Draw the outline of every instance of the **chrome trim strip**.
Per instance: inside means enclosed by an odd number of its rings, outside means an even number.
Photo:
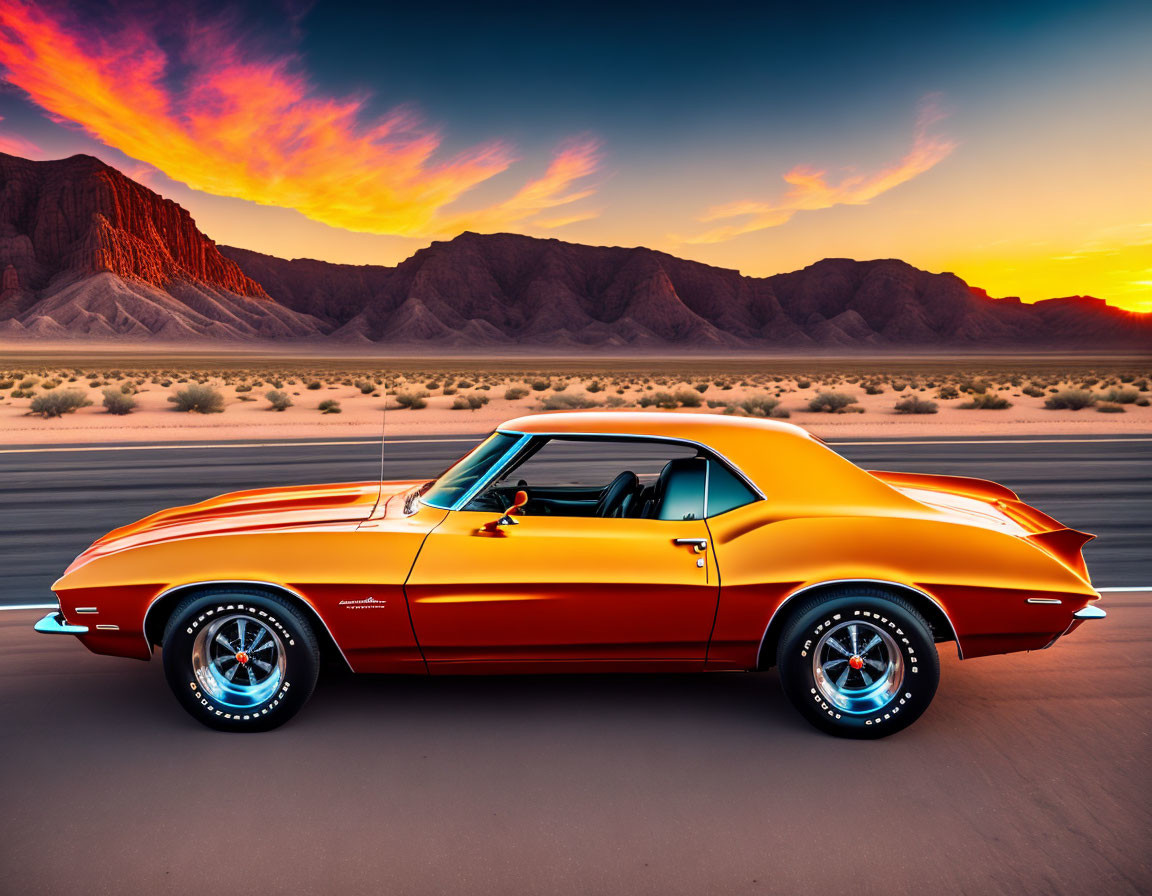
[[[86,634],[89,630],[86,626],[72,625],[67,623],[61,611],[55,611],[47,615],[34,624],[34,630],[39,633],[46,634],[68,634],[73,635]]]
[[[953,623],[942,605],[931,595],[926,592],[903,583],[884,580],[859,578],[830,580],[813,583],[790,593],[777,607],[768,621],[761,639],[756,656],[758,667],[766,638],[773,621],[786,604],[794,598],[806,592],[818,587],[841,584],[857,584],[864,583],[891,586],[906,591],[912,592],[926,598],[936,605],[948,623],[957,647],[958,656],[962,661],[963,655],[959,638]]]
[[[1074,618],[1085,620],[1106,618],[1107,612],[1095,606],[1089,605],[1073,613]]]
[[[145,639],[148,652],[152,654],[152,645],[147,635],[147,625],[148,617],[154,605],[163,598],[177,591],[216,585],[236,585],[261,586],[286,593],[300,600],[325,629],[349,670],[355,672],[334,635],[319,612],[302,594],[282,584],[255,580],[210,580],[187,583],[170,587],[156,596],[149,604],[144,614],[142,634]]]
[[[1029,598],[1025,601],[1029,604],[1042,604],[1059,605],[1063,602],[1059,599],[1036,598]]]
[[[75,607],[75,612],[79,614],[93,614],[98,613],[98,607]]]
[[[702,442],[673,436],[594,432],[542,432],[522,433],[498,428],[497,431],[512,435],[525,435],[531,438],[538,437],[559,438],[568,437],[601,439],[610,441],[632,439],[661,442],[669,442],[695,446],[721,461],[733,472],[762,500],[766,500],[766,496],[758,486],[736,465],[725,456],[712,447]]]
[[[480,479],[449,508],[440,508],[450,510],[462,510],[468,502],[499,474],[531,439],[530,435],[503,431],[499,429],[495,431],[508,435],[521,435],[490,469],[488,475]],[[429,503],[428,506],[439,506]]]
[[[98,624],[94,627],[98,630],[115,631],[119,631],[119,626],[111,624]]]

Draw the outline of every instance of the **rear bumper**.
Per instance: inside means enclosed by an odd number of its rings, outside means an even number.
[[[85,626],[68,624],[59,610],[46,615],[33,626],[35,631],[44,634],[60,634],[75,635],[86,634],[90,630]]]
[[[1045,647],[1046,650],[1062,638],[1068,635],[1086,621],[1097,620],[1106,618],[1107,614],[1104,610],[1096,606],[1090,604],[1074,612],[1072,620],[1064,631],[1054,637]]]

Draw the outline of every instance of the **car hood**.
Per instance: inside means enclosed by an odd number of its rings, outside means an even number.
[[[342,526],[354,527],[371,516],[378,503],[384,504],[393,495],[411,490],[417,481],[324,484],[251,490],[224,494],[196,504],[169,508],[112,531],[95,542],[74,561],[68,572],[99,556],[147,544],[211,535],[268,530]]]

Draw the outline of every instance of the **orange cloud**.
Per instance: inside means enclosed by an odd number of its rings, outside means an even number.
[[[949,155],[956,145],[951,140],[930,134],[931,127],[943,118],[935,97],[928,97],[921,105],[915,128],[912,147],[898,162],[873,173],[845,175],[838,183],[829,183],[826,171],[802,165],[793,168],[782,177],[792,187],[780,199],[773,201],[741,200],[709,209],[699,220],[708,222],[739,218],[744,220],[681,239],[687,243],[717,243],[744,234],[782,225],[800,211],[823,209],[839,205],[861,205],[929,170]]]
[[[480,145],[445,160],[435,158],[442,137],[409,110],[401,109],[367,121],[364,98],[321,97],[288,57],[258,57],[246,52],[221,25],[200,25],[188,32],[187,44],[174,60],[148,28],[135,22],[96,30],[24,0],[0,0],[0,62],[10,80],[55,118],[76,123],[95,138],[197,190],[296,210],[313,220],[355,231],[421,237],[454,235],[465,222],[474,228],[495,229],[529,221],[536,212],[575,202],[591,194],[573,185],[596,170],[598,145],[587,139],[562,147],[543,176],[526,184],[510,198],[466,215],[447,208],[473,188],[509,168],[516,161],[512,148],[499,140]]]

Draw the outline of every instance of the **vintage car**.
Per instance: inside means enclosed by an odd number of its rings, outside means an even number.
[[[926,711],[940,679],[937,643],[954,642],[961,659],[1048,647],[1088,619],[1103,618],[1080,551],[1090,535],[1068,529],[996,483],[968,478],[862,470],[798,427],[780,422],[706,414],[575,412],[527,416],[506,422],[434,481],[376,482],[291,487],[239,492],[160,512],[110,533],[82,552],[53,586],[61,607],[36,624],[40,632],[74,634],[95,653],[147,659],[161,645],[166,678],[182,706],[214,729],[245,731],[273,729],[298,711],[313,691],[324,654],[358,672],[426,675],[564,672],[690,672],[777,669],[789,701],[816,727],[841,736],[875,738],[903,729]]]

